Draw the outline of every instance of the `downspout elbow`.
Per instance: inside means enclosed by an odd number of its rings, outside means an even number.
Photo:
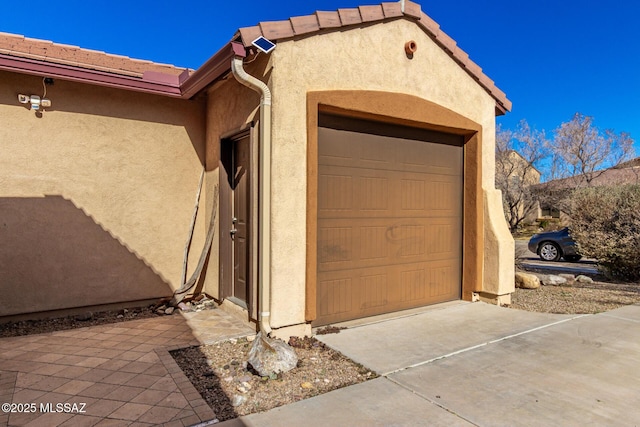
[[[259,216],[259,267],[258,276],[259,298],[259,329],[267,336],[271,335],[272,330],[270,325],[271,289],[271,239],[270,235],[271,207],[271,92],[267,84],[246,72],[243,67],[243,59],[237,57],[232,60],[231,69],[232,73],[238,82],[261,94],[260,109],[259,146],[259,171],[260,175],[259,194],[260,203]]]
[[[246,72],[243,67],[243,58],[235,57],[232,61],[231,67],[232,73],[238,82],[247,87],[261,94],[261,106],[271,106],[271,100],[272,98],[270,89],[265,83]],[[261,119],[263,113],[261,109]]]

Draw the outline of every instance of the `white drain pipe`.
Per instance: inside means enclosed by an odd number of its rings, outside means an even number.
[[[272,331],[270,324],[271,258],[271,98],[271,91],[265,83],[247,73],[243,67],[243,59],[237,57],[232,60],[231,68],[232,73],[238,82],[261,94],[260,111],[259,146],[259,171],[260,175],[259,194],[260,203],[259,214],[259,270],[258,274],[259,300],[259,326],[264,335],[270,335]]]

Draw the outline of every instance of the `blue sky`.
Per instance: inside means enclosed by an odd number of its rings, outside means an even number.
[[[640,2],[633,0],[600,1],[558,0],[515,1],[511,0],[423,0],[422,9],[438,23],[507,95],[513,103],[513,111],[497,120],[503,127],[512,128],[522,119],[526,119],[530,125],[550,132],[578,112],[595,117],[595,126],[629,132],[636,141],[636,149],[640,156],[640,26],[637,22],[640,12]],[[256,1],[223,2],[216,0],[182,2],[159,0],[91,0],[51,0],[44,2],[5,0],[0,15],[0,31],[8,32],[143,59],[193,68],[197,68],[230,39],[239,27],[254,25],[259,21],[276,20],[326,10],[378,3],[364,0]]]

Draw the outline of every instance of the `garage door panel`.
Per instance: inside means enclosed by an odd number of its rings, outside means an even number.
[[[462,147],[339,130],[320,128],[319,133],[317,279],[317,325],[421,306],[460,298],[461,289],[462,219]]]
[[[459,189],[462,181],[460,176],[432,175],[391,171],[373,171],[366,169],[351,169],[343,167],[324,166],[319,174],[318,185],[319,194],[333,194],[331,198],[321,198],[318,203],[319,218],[368,217],[377,217],[383,214],[390,216],[447,216],[460,215]]]
[[[397,140],[396,145],[402,145],[402,150],[396,150],[400,170],[407,172],[413,172],[426,174],[445,175],[459,177],[462,164],[462,158],[458,155],[460,151],[460,147],[441,144],[430,144],[419,141]]]
[[[334,211],[336,215],[340,215],[344,211],[353,211],[356,207],[353,198],[353,177],[349,175],[344,171],[326,171],[319,176],[318,183],[318,190],[319,194],[333,194],[334,196],[330,198],[324,198],[318,201],[318,206],[319,215],[324,216]]]
[[[430,260],[459,259],[461,248],[461,235],[459,229],[459,221],[455,218],[422,218],[398,220],[393,218],[374,218],[360,219],[356,225],[351,218],[321,220],[319,224],[318,235],[318,268],[320,272],[352,268],[356,265],[364,267],[421,261],[426,258]]]
[[[340,318],[353,312],[353,296],[354,288],[351,277],[337,274],[333,274],[332,277],[327,276],[323,281],[318,283],[317,293],[318,309],[318,315],[322,318],[329,318],[327,317]]]
[[[330,165],[379,170],[399,170],[404,171],[458,176],[462,163],[462,158],[458,155],[461,147],[452,145],[440,144],[426,144],[422,141],[415,141],[406,139],[344,131],[324,128],[319,128],[319,139],[324,143],[318,147],[319,162],[324,165]]]
[[[345,317],[354,318],[389,312],[457,299],[460,297],[459,287],[451,287],[451,278],[460,280],[456,273],[457,267],[455,262],[447,261],[432,261],[434,262],[412,263],[399,265],[330,272],[323,274],[324,280],[318,282],[318,316],[328,323],[344,320]]]

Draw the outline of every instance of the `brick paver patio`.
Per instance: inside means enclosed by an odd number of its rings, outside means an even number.
[[[195,313],[180,314],[36,335],[0,339],[0,404],[11,403],[17,412],[0,411],[0,425],[23,426],[188,426],[213,419],[215,415],[170,356],[170,350],[249,335],[256,333],[248,325],[220,310],[207,310]]]

